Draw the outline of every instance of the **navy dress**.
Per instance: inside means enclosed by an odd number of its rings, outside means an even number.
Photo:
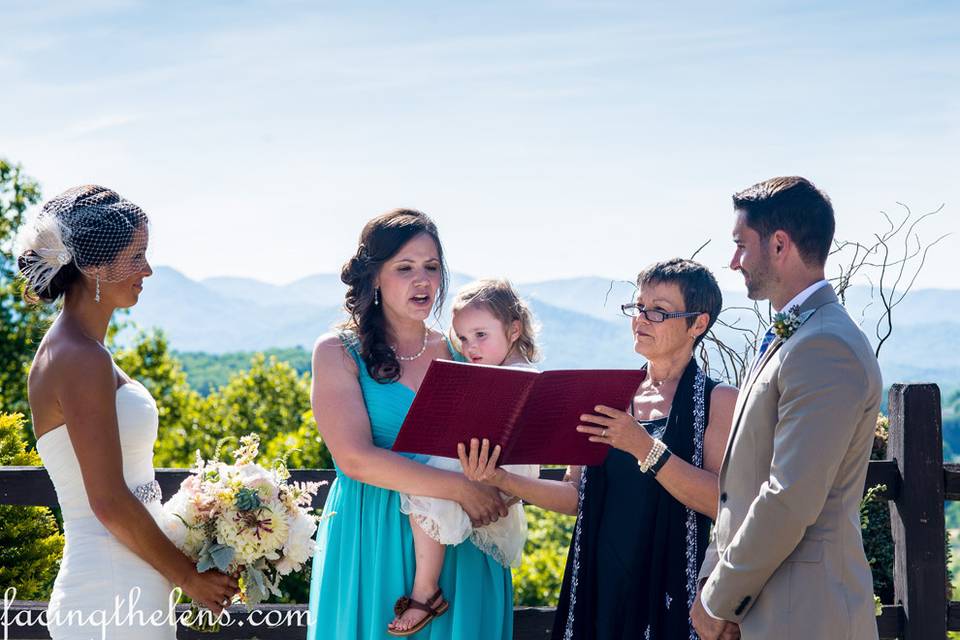
[[[613,448],[602,465],[583,469],[577,521],[569,554],[553,632],[553,640],[697,639],[687,614],[696,592],[696,579],[708,542],[710,519],[690,509],[671,496],[651,475],[641,473],[634,456]],[[710,392],[716,384],[691,360],[678,386],[669,417],[641,423],[653,437],[661,439],[676,457],[703,468],[703,436],[709,411]]]

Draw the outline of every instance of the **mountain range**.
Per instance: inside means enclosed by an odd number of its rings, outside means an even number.
[[[192,280],[171,267],[158,267],[147,282],[139,304],[132,309],[130,318],[140,329],[160,328],[168,335],[173,349],[216,354],[299,346],[309,349],[315,339],[343,317],[342,301],[345,288],[336,274],[315,274],[285,285],[274,285],[247,278],[227,277]],[[539,340],[544,355],[543,368],[635,367],[643,362],[633,351],[629,320],[620,314],[619,305],[632,299],[635,289],[631,282],[593,276],[517,284],[518,288],[529,301],[542,327]],[[911,292],[893,312],[894,331],[881,350],[881,362],[886,382],[931,381],[951,389],[960,384],[960,290],[928,289]],[[876,345],[875,329],[883,308],[869,287],[857,286],[846,290],[846,307]],[[722,321],[729,326],[755,330],[758,326],[752,303],[742,291],[725,291]],[[718,337],[739,349],[751,334],[718,325]],[[463,274],[452,274],[451,291],[473,278]],[[449,317],[443,316],[439,324],[449,326]]]

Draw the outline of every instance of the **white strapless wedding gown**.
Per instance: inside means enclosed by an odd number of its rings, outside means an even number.
[[[76,456],[66,427],[62,426],[40,436],[36,448],[54,484],[64,521],[65,541],[63,557],[48,607],[48,629],[53,640],[90,640],[97,639],[176,640],[175,616],[171,611],[173,585],[150,565],[113,536],[94,515],[90,507]],[[163,521],[159,486],[155,480],[152,451],[158,434],[158,414],[155,402],[147,390],[137,382],[130,382],[117,389],[116,402],[125,483],[161,525]]]

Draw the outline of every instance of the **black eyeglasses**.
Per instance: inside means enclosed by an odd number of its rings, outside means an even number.
[[[621,304],[621,309],[623,314],[630,317],[636,317],[642,315],[650,322],[661,323],[668,319],[698,316],[704,312],[668,312],[646,309],[643,305],[636,303]]]

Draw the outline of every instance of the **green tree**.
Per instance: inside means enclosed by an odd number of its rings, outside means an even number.
[[[332,458],[320,439],[310,407],[308,374],[302,374],[285,362],[258,354],[251,359],[248,369],[233,374],[226,384],[203,397],[191,388],[178,360],[171,352],[166,338],[159,331],[140,335],[134,346],[117,353],[117,362],[129,375],[143,383],[156,399],[160,413],[160,429],[155,451],[155,465],[159,467],[190,467],[197,451],[207,458],[212,455],[220,439],[255,433],[261,437],[263,459],[286,458],[291,468],[332,468]]]
[[[311,411],[308,374],[299,374],[292,366],[273,357],[267,359],[260,353],[253,357],[248,371],[233,375],[227,384],[208,396],[203,413],[202,450],[210,451],[218,439],[227,436],[237,437],[250,433],[256,433],[262,438],[264,455],[275,457],[290,453],[290,467],[332,467],[332,461],[325,447],[319,439]]]
[[[13,587],[17,588],[16,598],[22,600],[42,600],[48,598],[58,569],[64,541],[53,514],[47,507],[28,507],[12,505],[0,505],[0,591]],[[28,449],[23,433],[23,416],[19,414],[0,414],[0,466],[40,466],[40,460],[35,451]]]
[[[15,412],[29,415],[26,381],[32,357],[52,317],[52,312],[47,308],[31,306],[23,302],[21,295],[22,287],[16,276],[17,268],[13,253],[14,237],[23,223],[27,209],[41,200],[39,184],[35,180],[23,174],[21,167],[0,158],[0,408],[8,412]],[[23,422],[24,433],[29,443],[33,443],[32,430]]]
[[[180,361],[192,387],[204,396],[227,383],[232,375],[249,367],[255,352],[236,352],[220,354],[213,354],[202,352],[181,352],[175,351],[174,355]],[[279,361],[287,362],[300,373],[309,372],[311,364],[311,353],[301,347],[267,349],[262,352],[265,357],[276,356]]]

